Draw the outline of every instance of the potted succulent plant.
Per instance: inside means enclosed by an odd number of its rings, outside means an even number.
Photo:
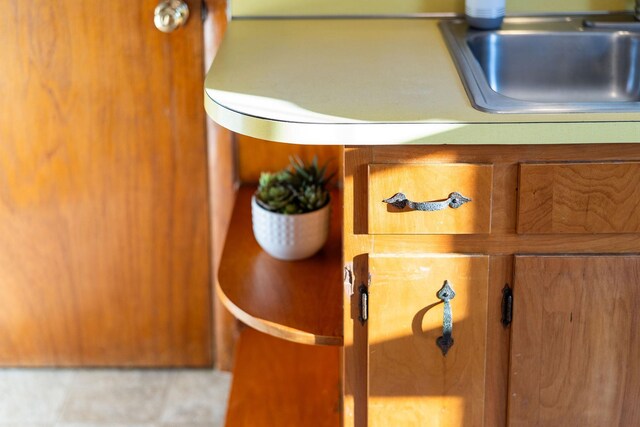
[[[327,176],[327,164],[319,168],[317,157],[307,164],[297,157],[292,157],[288,167],[275,173],[263,172],[260,177],[258,188],[252,199],[252,220],[254,236],[262,248],[273,257],[284,260],[296,260],[310,257],[323,247],[328,235],[330,215],[330,194],[326,186],[334,174]]]

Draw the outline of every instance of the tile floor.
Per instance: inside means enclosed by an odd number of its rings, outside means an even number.
[[[116,370],[102,369],[80,370],[69,369],[51,370],[25,369],[0,369],[0,427],[223,427],[231,379],[231,374],[210,370]]]

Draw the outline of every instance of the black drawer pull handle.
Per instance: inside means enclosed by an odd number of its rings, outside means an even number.
[[[443,356],[445,356],[454,343],[454,340],[452,334],[453,321],[450,301],[454,298],[456,294],[447,280],[446,279],[441,289],[437,292],[436,296],[444,302],[443,319],[443,335],[437,338],[436,343],[442,352]]]
[[[437,211],[445,209],[448,207],[455,209],[472,200],[464,196],[457,192],[451,192],[447,199],[443,200],[420,202],[414,202],[406,198],[405,194],[401,193],[397,193],[391,197],[382,201],[399,209],[403,209],[406,207],[413,210],[424,211]]]

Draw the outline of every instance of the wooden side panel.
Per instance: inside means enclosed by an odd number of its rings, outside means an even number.
[[[336,347],[312,346],[289,342],[246,328],[240,337],[226,420],[226,427],[274,427],[295,426],[340,427],[340,349]]]
[[[370,164],[368,182],[369,189],[368,220],[370,234],[439,234],[450,233],[454,234],[487,233],[491,231],[492,182],[493,172],[492,165],[452,164],[425,164],[419,165],[397,164]],[[451,192],[457,192],[472,200],[456,209],[448,208],[440,211],[428,212],[413,210],[400,210],[381,201],[390,197],[399,192],[404,193],[407,198],[415,202],[446,200]]]
[[[358,231],[366,231],[366,225],[362,228],[362,220],[366,218],[366,187],[367,165],[370,161],[370,147],[346,147],[344,151],[343,230],[343,255],[344,265],[352,268],[353,278],[347,277],[343,300],[344,311],[343,324],[344,340],[343,363],[343,427],[367,427],[367,365],[368,355],[367,340],[367,329],[359,320],[359,299],[356,291],[359,287],[368,285],[369,271],[367,254],[371,252],[367,236],[355,236]]]
[[[209,177],[209,188],[211,212],[211,233],[212,281],[216,281],[228,226],[231,218],[235,194],[237,177],[236,170],[235,144],[232,132],[218,125],[207,117],[207,134]],[[232,370],[239,323],[225,308],[214,291],[213,311],[214,317],[213,327],[215,359],[216,368],[228,371]],[[227,0],[205,0],[209,13],[204,25],[204,44],[205,68],[209,67],[216,53],[227,26]]]
[[[517,256],[515,266],[514,303],[509,401],[509,427],[551,426],[576,427],[617,426],[622,427],[640,425],[640,410],[637,403],[640,389],[640,256],[551,256],[547,257]]]
[[[487,346],[487,308],[489,256],[468,256],[427,255],[423,256],[390,257],[370,256],[369,318],[367,322],[369,343],[369,389],[368,418],[369,426],[410,426],[467,427],[484,425],[485,390],[485,357]],[[436,345],[436,339],[442,335],[443,305],[435,295],[447,279],[457,294],[452,302],[454,344],[445,357]]]
[[[311,161],[314,156],[318,157],[319,164],[329,163],[328,171],[336,171],[335,182],[339,181],[342,176],[342,147],[326,145],[322,146],[286,144],[270,142],[239,134],[236,136],[238,147],[238,167],[240,182],[245,183],[257,183],[261,172],[266,171],[277,171],[287,166],[290,162],[289,158],[296,155],[307,161]]]
[[[0,206],[0,365],[48,365],[203,366],[211,364],[211,304],[206,150],[202,93],[203,65],[199,0],[188,1],[193,16],[185,27],[169,35],[161,33],[151,23],[157,0],[95,2],[23,0],[0,1],[0,42],[5,60],[0,62]]]
[[[617,163],[607,162],[603,163],[535,164],[521,164],[520,171],[518,226],[518,233],[640,233],[640,162]]]

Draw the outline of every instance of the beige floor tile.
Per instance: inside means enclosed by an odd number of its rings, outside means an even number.
[[[130,425],[152,423],[160,418],[165,400],[167,380],[169,376],[169,371],[137,371],[115,370],[97,370],[95,371],[80,371],[69,388],[60,420],[63,423],[123,423]]]
[[[111,423],[58,423],[53,427],[158,427],[157,424],[142,424],[120,423],[115,424]]]
[[[0,422],[0,427],[56,427],[55,424],[51,423],[20,423],[8,423]]]
[[[188,427],[201,427],[200,422],[203,426],[212,427],[223,427],[231,379],[231,374],[214,371],[209,371],[196,370],[192,371],[181,371],[174,374],[169,382],[167,397],[161,421],[163,427],[183,426]]]
[[[157,426],[159,427],[217,427],[221,424],[215,423],[162,423]]]
[[[0,369],[0,427],[223,427],[231,379],[231,374],[208,370],[146,370],[80,369],[40,370],[32,369]]]
[[[0,369],[0,422],[7,424],[13,423],[21,426],[26,426],[30,424],[39,424],[55,423],[65,399],[66,389],[72,377],[71,371],[61,370],[62,371],[27,369]]]
[[[142,424],[120,423],[115,424],[111,423],[58,423],[53,427],[158,427],[158,424]]]
[[[73,371],[74,375],[70,385],[72,388],[85,387],[91,387],[106,388],[111,387],[120,388],[124,386],[131,385],[165,386],[173,373],[181,371],[175,370],[161,370],[151,369],[147,370],[135,369],[79,369]]]

